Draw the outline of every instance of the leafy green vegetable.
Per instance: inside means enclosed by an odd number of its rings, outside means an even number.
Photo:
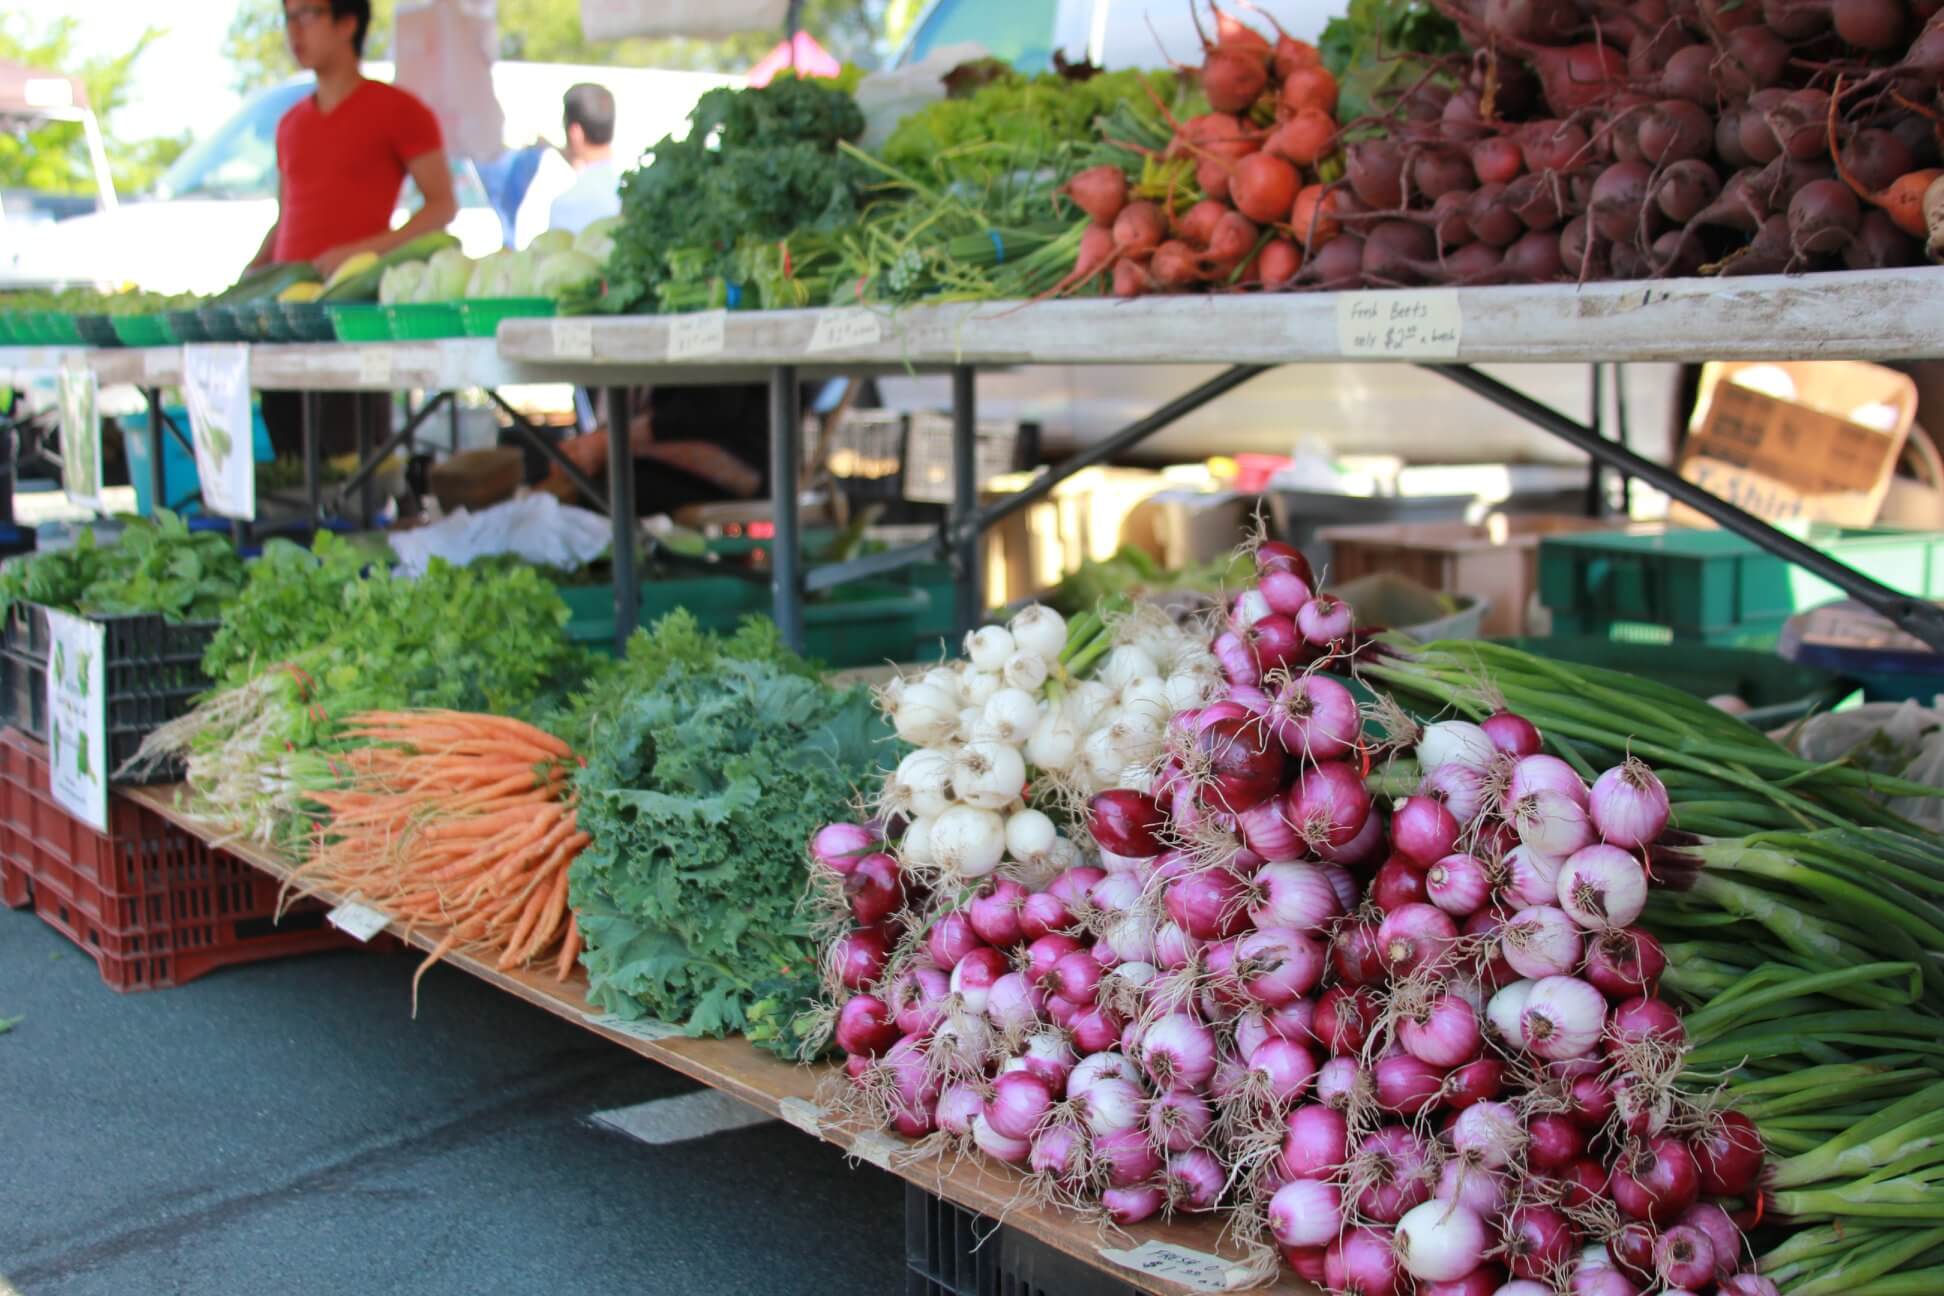
[[[1318,42],[1319,55],[1340,84],[1337,119],[1348,127],[1364,117],[1389,113],[1396,97],[1424,73],[1420,62],[1405,56],[1416,54],[1431,55],[1461,52],[1465,47],[1456,24],[1442,14],[1427,0],[1349,0],[1345,15],[1328,23]]]
[[[621,225],[615,230],[603,294],[597,302],[575,301],[572,306],[615,311],[708,305],[707,283],[731,276],[735,249],[744,237],[774,242],[794,232],[832,231],[854,220],[862,172],[857,163],[838,154],[838,141],[856,139],[863,131],[862,114],[848,93],[819,80],[782,77],[761,88],[712,90],[698,100],[683,140],[667,137],[654,146],[645,165],[623,177]],[[704,286],[702,298],[665,292],[673,286]]]
[[[580,826],[593,837],[570,869],[570,894],[585,942],[592,1004],[626,1018],[650,1017],[682,1025],[693,1036],[745,1032],[773,1051],[792,1056],[800,1045],[792,1022],[818,996],[818,952],[812,916],[798,905],[805,885],[805,844],[818,827],[839,813],[874,770],[888,732],[864,690],[839,691],[768,662],[720,660],[700,670],[673,658],[653,691],[631,695],[603,724],[577,779]]]
[[[93,616],[160,614],[172,622],[212,620],[243,585],[244,569],[225,533],[192,532],[182,517],[160,509],[153,520],[127,516],[120,539],[110,544],[98,543],[91,529],[83,529],[72,548],[29,555],[0,567],[0,615],[15,601],[27,601]]]
[[[1108,561],[1087,560],[1049,593],[1043,601],[1065,615],[1075,616],[1117,596],[1150,597],[1176,591],[1215,593],[1248,585],[1253,568],[1247,555],[1220,557],[1195,567],[1170,572],[1137,546],[1123,545]]]

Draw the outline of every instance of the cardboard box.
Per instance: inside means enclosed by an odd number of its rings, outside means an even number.
[[[1252,497],[1233,491],[1208,492],[1171,489],[1157,492],[1136,505],[1121,527],[1121,542],[1142,549],[1165,568],[1175,570],[1196,566],[1234,551],[1244,539]]]
[[[1167,484],[1161,473],[1143,470],[1093,467],[1076,474],[1054,488],[1050,495],[1007,517],[987,534],[984,561],[988,606],[1002,607],[1050,588],[1087,559],[1105,561],[1123,544],[1123,528],[1132,510]],[[982,497],[990,503],[1026,487],[1037,474],[1015,473],[992,479]]]
[[[1852,362],[1774,363],[1710,363],[1704,367],[1699,401],[1676,467],[1685,479],[1767,521],[1811,520],[1858,527],[1876,523],[1915,416],[1918,392],[1910,377],[1879,366]],[[1702,515],[1676,504],[1668,520],[1686,526],[1712,526]]]

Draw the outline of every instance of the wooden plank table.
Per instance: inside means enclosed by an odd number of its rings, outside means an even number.
[[[1069,1213],[1019,1203],[1020,1176],[979,1156],[907,1159],[904,1140],[874,1130],[859,1133],[819,1119],[818,1089],[841,1070],[835,1064],[795,1065],[766,1054],[741,1039],[651,1038],[614,1023],[585,1000],[586,980],[579,970],[564,984],[545,971],[498,971],[488,960],[453,952],[444,961],[567,1021],[740,1100],[956,1204],[995,1219],[1124,1280],[1165,1296],[1189,1296],[1202,1288],[1143,1275],[1113,1263],[1102,1251],[1158,1243],[1205,1255],[1235,1252],[1217,1245],[1218,1225],[1186,1216],[1171,1222],[1149,1221],[1125,1233]],[[208,841],[282,880],[295,868],[289,860],[243,843],[224,841],[179,805],[176,785],[115,789],[197,837]],[[1283,1269],[1273,1284],[1256,1289],[1277,1296],[1318,1296],[1316,1289]],[[439,943],[444,930],[422,928],[407,934],[396,924],[386,929],[427,952]],[[325,889],[314,893],[330,905],[347,898]]]

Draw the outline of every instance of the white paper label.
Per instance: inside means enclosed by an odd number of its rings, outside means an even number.
[[[362,349],[359,353],[359,383],[361,387],[388,387],[392,381],[393,357],[389,348],[374,347]]]
[[[92,370],[63,368],[58,375],[59,447],[62,460],[62,481],[65,495],[76,504],[91,510],[100,508],[101,433],[97,378]]]
[[[725,347],[727,310],[716,310],[670,317],[668,359],[673,361],[710,356],[721,353]]]
[[[46,678],[50,790],[55,801],[99,832],[107,832],[108,760],[105,702],[104,627],[98,623],[51,609],[46,612],[50,638]]]
[[[821,1122],[822,1110],[817,1104],[805,1099],[794,1097],[786,1097],[779,1102],[779,1114],[782,1120],[796,1128],[815,1137],[821,1137]]]
[[[1140,1273],[1174,1282],[1198,1291],[1222,1291],[1235,1290],[1249,1285],[1253,1277],[1248,1267],[1215,1255],[1156,1241],[1149,1241],[1129,1250],[1099,1248],[1099,1254],[1113,1263]]]
[[[1459,354],[1463,325],[1459,293],[1455,288],[1414,291],[1373,291],[1340,294],[1337,303],[1337,326],[1339,349],[1344,356],[1371,357],[1390,359],[1456,359]]]
[[[643,1041],[651,1042],[682,1036],[686,1033],[681,1027],[653,1019],[643,1019],[629,1020],[613,1014],[587,1014],[587,1019],[593,1026]]]
[[[150,348],[144,350],[142,362],[144,377],[152,379],[173,375],[180,370],[182,357],[180,351],[173,349]]]
[[[255,515],[254,451],[248,345],[239,343],[185,344],[183,383],[204,504],[209,511],[226,517],[252,519]]]
[[[345,932],[361,943],[367,942],[390,924],[390,918],[385,913],[354,901],[345,901],[328,912],[327,922]]]
[[[593,332],[592,321],[585,319],[565,319],[557,318],[552,321],[552,351],[556,357],[572,359],[587,359],[593,357]]]
[[[882,322],[875,313],[863,308],[827,309],[819,313],[812,336],[806,348],[808,353],[848,350],[874,345],[882,341]]]
[[[883,1170],[890,1171],[892,1155],[906,1146],[901,1141],[881,1131],[867,1130],[857,1136],[850,1146],[849,1154]]]

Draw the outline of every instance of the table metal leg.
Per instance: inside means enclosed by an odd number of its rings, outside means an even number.
[[[148,413],[150,493],[151,512],[168,508],[170,503],[166,490],[166,433],[161,389],[147,386],[143,391]]]
[[[631,413],[628,387],[607,388],[609,504],[612,529],[612,570],[614,586],[615,642],[617,654],[623,654],[639,619],[639,584],[635,566],[636,515],[632,445],[629,426]]]
[[[773,511],[772,586],[774,615],[785,643],[800,652],[804,645],[804,591],[799,510],[801,415],[795,366],[779,366],[771,372],[769,400],[770,444],[770,480]]]
[[[1911,597],[1867,577],[1679,476],[1676,472],[1601,437],[1583,425],[1491,377],[1465,365],[1425,365],[1429,369],[1581,449],[1606,466],[1628,473],[1771,553],[1827,581],[1932,647],[1944,652],[1944,608]]]
[[[353,398],[354,420],[357,458],[361,466],[372,459],[373,431],[369,414],[373,404],[363,392]],[[375,510],[375,474],[367,474],[358,486],[358,517],[360,530],[370,528]]]
[[[976,515],[978,504],[976,395],[975,369],[960,364],[952,370],[952,410],[954,485],[952,512],[953,541],[951,559],[955,599],[954,626],[960,636],[977,626],[985,611],[985,592],[981,567],[982,535],[968,524]]]
[[[1608,512],[1605,488],[1605,467],[1599,458],[1590,458],[1588,465],[1588,476],[1585,498],[1585,513],[1589,518],[1600,519]],[[1605,394],[1603,365],[1597,362],[1589,365],[1589,404],[1590,416],[1588,426],[1594,436],[1604,438]]]
[[[320,441],[320,414],[318,393],[306,391],[301,394],[301,426],[308,525],[317,526],[323,517],[321,452]]]

